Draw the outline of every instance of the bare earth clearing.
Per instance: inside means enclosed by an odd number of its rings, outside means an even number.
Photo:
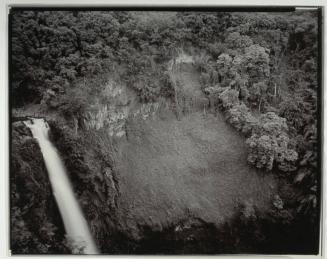
[[[118,199],[118,214],[122,228],[126,230],[135,238],[139,238],[141,226],[148,226],[152,229],[159,231],[169,226],[176,224],[181,220],[190,217],[195,218],[218,225],[227,221],[232,217],[240,204],[249,203],[261,210],[266,209],[276,188],[276,184],[273,178],[248,166],[246,160],[247,155],[243,138],[225,122],[222,115],[215,116],[207,111],[205,114],[201,106],[178,118],[170,110],[149,120],[132,120],[127,125],[128,140],[121,143],[115,169],[119,178],[120,195]],[[181,70],[175,76],[181,91],[186,97],[205,99],[201,91],[198,74],[191,65],[183,65]]]

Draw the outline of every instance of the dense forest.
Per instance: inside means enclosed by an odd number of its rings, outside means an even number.
[[[101,251],[110,254],[147,254],[152,253],[187,254],[244,253],[311,254],[319,252],[320,183],[319,140],[319,74],[318,11],[270,12],[217,12],[183,11],[179,12],[145,11],[30,11],[12,10],[11,15],[11,59],[10,94],[12,104],[10,193],[11,207],[11,248],[13,253],[70,253],[70,244],[65,238],[64,228],[48,182],[45,166],[37,144],[21,121],[28,116],[45,117],[51,128],[51,137],[62,157],[92,232]],[[112,126],[112,120],[107,118],[111,106],[120,107],[140,107],[141,112],[168,104],[179,124],[190,110],[189,96],[178,89],[180,82],[171,69],[177,67],[176,60],[183,55],[192,58],[192,68],[198,76],[204,101],[191,99],[201,107],[201,112],[223,117],[227,124],[242,137],[246,150],[247,164],[265,177],[272,177],[277,183],[277,190],[272,196],[268,208],[264,210],[246,202],[239,204],[234,214],[219,227],[211,222],[196,218],[169,222],[166,226],[155,227],[140,223],[137,234],[129,234],[130,229],[122,223],[118,212],[121,200],[120,178],[117,154],[118,141],[108,133]],[[122,118],[113,120],[131,142],[134,134],[131,129],[137,124],[130,117]],[[119,97],[121,90],[135,97],[131,102]],[[177,225],[182,231],[176,231]]]

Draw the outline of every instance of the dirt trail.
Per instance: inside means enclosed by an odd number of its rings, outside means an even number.
[[[127,125],[128,140],[120,145],[116,170],[119,178],[120,194],[118,201],[118,214],[122,228],[135,238],[141,235],[141,227],[146,226],[152,230],[159,231],[180,221],[191,216],[218,225],[225,222],[232,217],[240,203],[249,202],[261,210],[265,209],[269,203],[271,195],[275,192],[275,184],[272,176],[266,176],[247,165],[244,139],[226,123],[221,115],[215,116],[209,113],[204,113],[202,108],[198,107],[185,114],[178,121],[173,111],[167,111],[161,116],[146,120],[132,120]],[[201,99],[205,98],[200,89],[199,78],[191,64],[183,66],[176,76],[182,93],[189,98]]]

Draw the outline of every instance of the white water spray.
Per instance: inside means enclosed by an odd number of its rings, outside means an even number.
[[[48,124],[42,119],[32,119],[32,120],[24,122],[26,126],[30,128],[34,138],[38,141],[44,159],[55,198],[59,208],[64,224],[68,239],[72,243],[73,253],[77,253],[81,252],[85,254],[98,254],[98,251],[80,207],[75,197],[64,166],[58,154],[56,149],[50,141],[48,136],[49,128]]]

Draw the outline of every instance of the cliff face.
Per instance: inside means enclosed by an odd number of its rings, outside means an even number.
[[[139,102],[134,92],[129,92],[126,87],[107,83],[98,98],[92,100],[82,115],[67,119],[58,119],[60,114],[44,114],[51,128],[50,135],[51,140],[57,148],[66,167],[75,192],[94,237],[101,252],[110,254],[193,253],[243,253],[258,252],[258,243],[262,252],[274,252],[274,246],[281,251],[289,251],[285,247],[294,237],[295,226],[300,228],[302,221],[292,226],[292,213],[281,206],[275,204],[279,197],[279,182],[271,175],[261,173],[247,165],[245,141],[236,131],[226,124],[222,115],[211,113],[206,98],[200,90],[199,75],[189,63],[176,76],[176,86],[180,87],[176,98],[178,107],[169,100],[162,98],[155,102],[145,103]],[[12,128],[12,169],[11,178],[12,248],[14,253],[61,253],[70,252],[64,239],[64,231],[52,194],[42,156],[38,145],[22,122],[14,122]],[[293,241],[293,251],[301,251]],[[294,190],[286,191],[286,199]]]
[[[119,85],[112,81],[108,81],[103,88],[99,95],[87,109],[84,114],[83,119],[83,123],[84,127],[88,130],[98,130],[105,127],[107,129],[110,136],[121,136],[125,135],[124,127],[126,118],[127,118],[129,110],[129,104],[134,96],[129,92],[125,86]]]
[[[50,184],[41,152],[37,142],[32,136],[28,128],[24,125],[22,121],[12,122],[12,142],[11,146],[12,150],[11,156],[10,193],[11,207],[10,211],[11,225],[11,250],[13,254],[40,253],[69,253],[64,238],[64,230],[60,215],[52,193]]]
[[[85,110],[85,111],[81,117],[81,126],[86,130],[98,130],[105,129],[110,137],[122,137],[126,135],[126,123],[128,119],[138,117],[144,120],[155,115],[159,108],[166,100],[161,99],[157,102],[144,103],[140,103],[135,92],[129,89],[124,85],[118,84],[112,81],[108,81],[104,86],[101,92]]]
[[[76,193],[101,252],[106,253],[151,253],[151,242],[162,242],[162,246],[156,252],[172,252],[179,249],[184,253],[195,251],[192,247],[197,243],[197,252],[218,252],[219,234],[220,229],[231,221],[238,212],[238,207],[248,203],[250,210],[256,208],[263,211],[270,209],[270,200],[275,191],[275,182],[271,176],[260,176],[246,165],[246,155],[243,139],[226,124],[222,118],[203,112],[203,105],[193,106],[177,118],[168,99],[146,104],[139,103],[133,93],[128,93],[124,87],[115,86],[102,95],[107,97],[107,104],[96,100],[82,116],[83,122],[73,128],[55,121],[50,121],[52,140],[57,147],[65,164]],[[200,87],[196,73],[191,66],[185,66],[184,78],[179,78],[181,84],[186,87],[191,83],[193,87]],[[194,91],[196,97],[190,96],[191,92],[187,92],[187,98],[184,102],[205,97]],[[231,246],[235,240],[231,241],[227,240],[225,244]]]

